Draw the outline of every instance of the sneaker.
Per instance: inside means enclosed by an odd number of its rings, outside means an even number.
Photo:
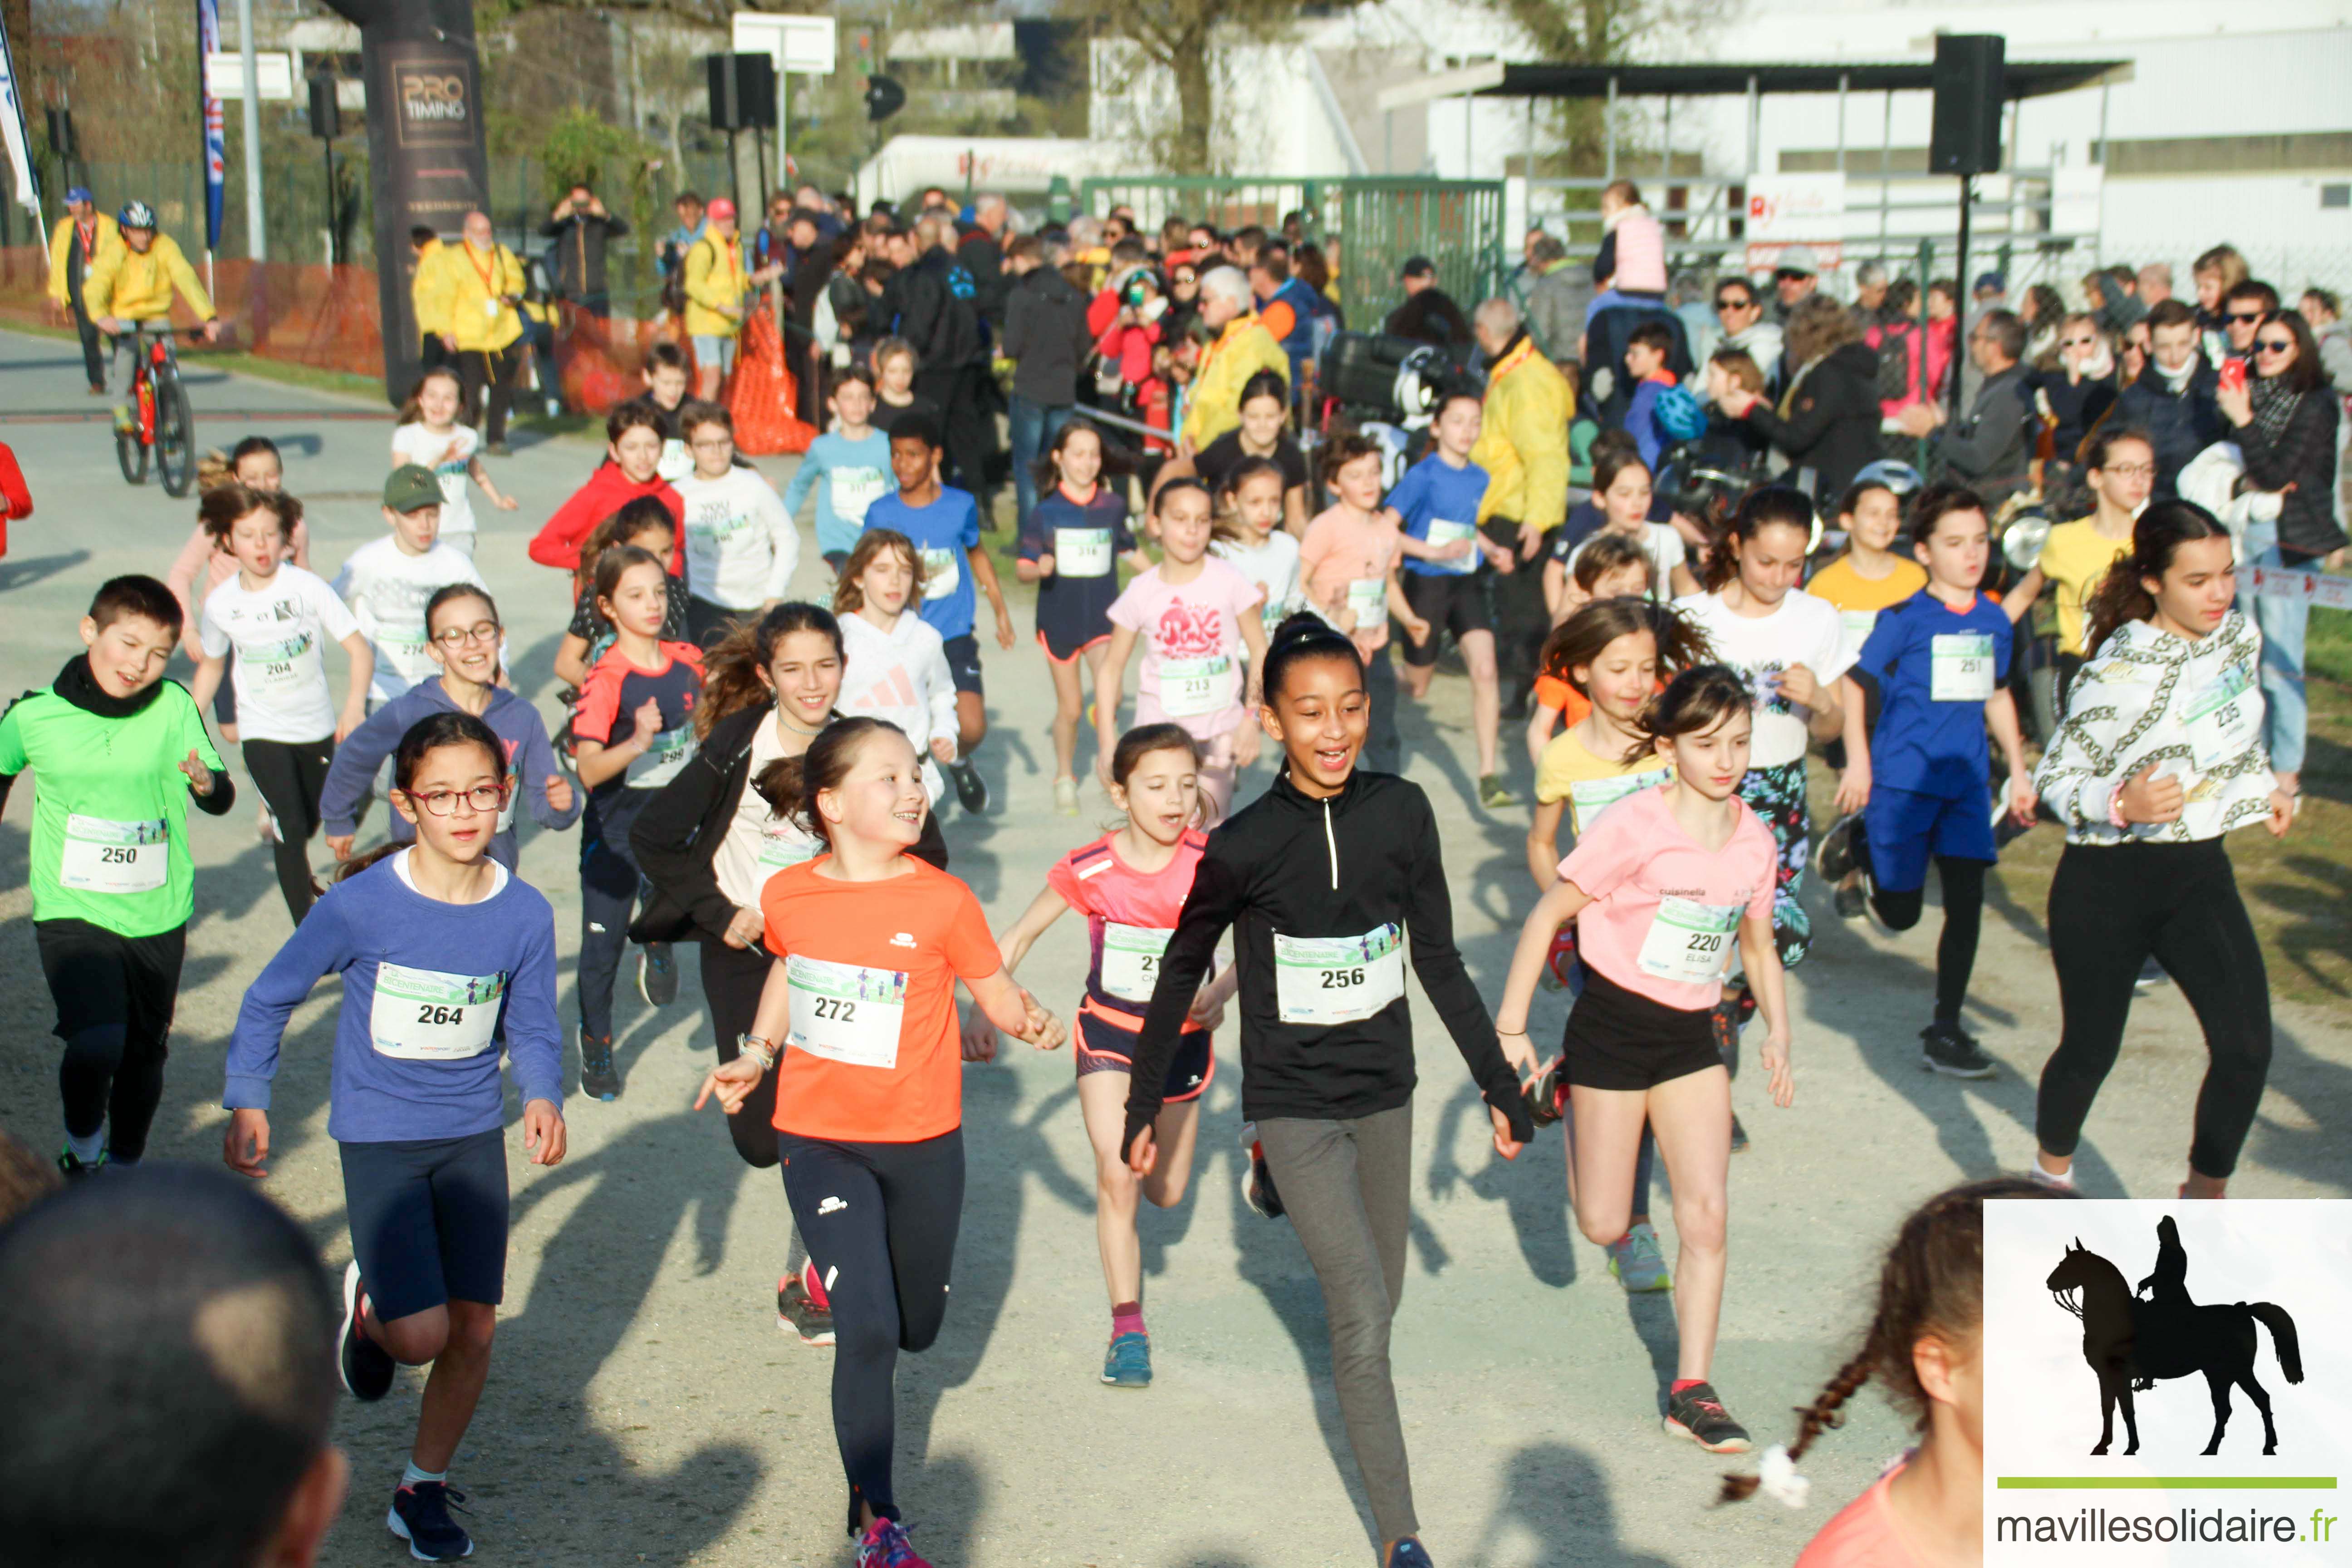
[[[1980,1048],[1977,1040],[1955,1023],[1936,1022],[1921,1031],[1923,1065],[1929,1070],[1965,1079],[1985,1079],[1993,1076],[1999,1064]]]
[[[2077,1191],[2071,1166],[2066,1173],[2053,1173],[2042,1167],[2037,1156],[2029,1163],[2028,1178],[2045,1187],[2071,1195]]]
[[[932,1568],[928,1561],[914,1552],[908,1541],[907,1527],[897,1521],[878,1517],[858,1539],[856,1549],[855,1568]]]
[[[1701,1382],[1670,1394],[1663,1426],[1667,1435],[1688,1438],[1711,1453],[1740,1453],[1748,1451],[1752,1445],[1748,1432],[1728,1415],[1719,1397],[1708,1383]]]
[[[1562,991],[1568,988],[1571,971],[1576,960],[1576,925],[1570,922],[1562,926],[1555,935],[1539,982],[1545,990]]]
[[[1109,1342],[1101,1376],[1102,1383],[1112,1387],[1138,1389],[1150,1387],[1151,1378],[1149,1336],[1145,1332],[1131,1331],[1116,1335]]]
[[[126,406],[117,405],[113,410],[114,429],[117,435],[131,435],[136,429],[134,412]]]
[[[960,803],[967,813],[977,815],[986,812],[990,798],[987,786],[973,764],[968,761],[946,765],[946,770],[954,784]]]
[[[581,1063],[581,1088],[583,1094],[607,1102],[616,1100],[621,1089],[621,1081],[614,1062],[611,1039],[595,1040],[585,1035],[584,1025],[577,1030]]]
[[[510,457],[512,453],[509,444],[503,440],[499,440],[488,444],[483,449],[488,455],[501,458]]]
[[[1480,775],[1477,784],[1477,790],[1481,806],[1492,810],[1510,806],[1516,802],[1499,774]]]
[[[1261,1216],[1269,1219],[1282,1218],[1285,1213],[1253,1124],[1244,1124],[1244,1142],[1249,1152],[1250,1170],[1244,1186],[1244,1199],[1250,1208]]]
[[[1822,879],[1833,884],[1840,882],[1858,866],[1854,845],[1864,827],[1864,816],[1857,812],[1841,817],[1823,836],[1817,858],[1818,868]]]
[[[1073,777],[1065,776],[1056,778],[1054,783],[1054,795],[1055,809],[1061,815],[1076,816],[1079,812],[1079,792],[1076,780]]]
[[[1671,1289],[1671,1280],[1654,1226],[1647,1220],[1635,1222],[1625,1236],[1607,1246],[1610,1271],[1629,1294]]]
[[[1729,1146],[1729,1152],[1735,1153],[1747,1151],[1750,1140],[1736,1112],[1732,1115]]]
[[[391,1355],[364,1333],[361,1325],[366,1299],[358,1261],[348,1263],[342,1285],[346,1311],[339,1339],[339,1365],[342,1384],[354,1397],[367,1403],[379,1401],[389,1393],[397,1366]]]
[[[795,1331],[803,1344],[826,1348],[835,1343],[835,1331],[829,1304],[812,1293],[800,1276],[788,1275],[780,1279],[777,1293],[778,1327]]]
[[[2141,971],[2135,982],[2135,989],[2144,992],[2169,984],[2169,976],[2155,958],[2151,956],[2144,962]]]
[[[407,1542],[412,1557],[424,1561],[452,1561],[471,1555],[474,1545],[468,1534],[449,1517],[449,1508],[463,1502],[466,1494],[453,1490],[443,1482],[421,1481],[404,1484],[395,1491],[386,1526],[395,1535]]]
[[[678,989],[678,973],[672,944],[667,942],[648,942],[640,951],[636,977],[638,992],[649,1006],[665,1006],[676,1001]]]
[[[1415,1538],[1402,1537],[1392,1545],[1384,1568],[1433,1568],[1433,1561],[1422,1543]]]
[[[1832,900],[1835,912],[1843,920],[1850,921],[1861,919],[1868,912],[1867,895],[1861,879],[1849,882],[1840,882],[1833,889]]]
[[[57,1159],[57,1167],[63,1178],[69,1182],[85,1178],[100,1171],[107,1162],[107,1154],[103,1149],[95,1160],[85,1162],[75,1155],[69,1146],[60,1150]]]
[[[1521,1087],[1522,1104],[1534,1127],[1539,1129],[1558,1123],[1564,1116],[1570,1094],[1570,1086],[1563,1074],[1563,1059],[1556,1059]]]

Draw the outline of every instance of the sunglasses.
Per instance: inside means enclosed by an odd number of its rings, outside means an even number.
[[[1756,301],[1751,298],[1726,298],[1716,300],[1714,309],[1718,312],[1751,309],[1756,308]]]
[[[2087,348],[2094,345],[2096,340],[2090,337],[2062,339],[2062,347]]]
[[[2291,339],[2263,340],[2258,338],[2253,345],[2257,353],[2284,353],[2292,352],[2295,346]]]
[[[2226,318],[2230,321],[2248,324],[2259,322],[2266,312],[2259,310],[2245,312],[2234,311],[2228,312]]]

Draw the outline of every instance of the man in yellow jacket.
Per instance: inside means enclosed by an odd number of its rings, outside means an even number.
[[[98,329],[112,337],[115,371],[126,402],[116,409],[117,428],[129,429],[136,417],[127,400],[136,365],[139,331],[142,327],[168,331],[173,296],[175,289],[203,321],[203,335],[208,342],[217,341],[220,324],[207,294],[174,240],[157,231],[155,215],[146,203],[135,200],[125,205],[117,216],[121,246],[100,254],[82,282],[83,305]]]
[[[1186,444],[1196,453],[1239,423],[1241,389],[1260,371],[1273,371],[1288,385],[1289,359],[1279,342],[1259,321],[1252,308],[1254,301],[1248,277],[1236,268],[1218,267],[1202,277],[1199,310],[1202,322],[1218,334],[1203,350],[1190,389],[1181,434]]]
[[[82,283],[101,255],[122,246],[118,225],[113,218],[98,211],[89,188],[77,185],[68,189],[66,199],[67,216],[59,220],[50,237],[48,294],[61,319],[73,321],[81,341],[89,395],[103,395],[105,389],[104,359],[100,335],[82,299]]]
[[[684,257],[685,330],[692,342],[697,369],[697,395],[707,400],[718,398],[722,379],[733,365],[739,336],[745,318],[745,301],[750,290],[782,274],[781,261],[746,273],[734,202],[723,197],[711,199],[705,210],[705,228]]]
[[[1481,531],[1494,542],[1515,548],[1520,568],[1495,579],[1497,659],[1506,697],[1502,718],[1522,720],[1549,623],[1537,563],[1566,517],[1573,394],[1565,378],[1528,335],[1517,305],[1499,296],[1482,302],[1473,314],[1473,332],[1488,367],[1481,434],[1469,459],[1490,475],[1478,516]]]
[[[452,362],[443,340],[451,329],[442,312],[445,302],[441,271],[449,258],[449,249],[430,226],[421,225],[413,227],[410,234],[414,264],[410,285],[411,300],[419,331],[420,370],[429,370]]]
[[[524,357],[523,329],[517,307],[527,286],[520,263],[509,248],[496,241],[488,216],[475,210],[465,216],[462,243],[434,258],[438,293],[428,319],[442,329],[439,341],[459,374],[467,423],[479,429],[488,452],[507,456],[506,430],[515,378]],[[484,420],[483,397],[488,393],[487,424]]]

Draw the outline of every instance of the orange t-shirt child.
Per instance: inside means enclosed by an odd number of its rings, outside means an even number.
[[[1353,612],[1352,637],[1360,653],[1369,660],[1390,638],[1386,591],[1387,577],[1398,552],[1399,529],[1379,515],[1360,513],[1339,504],[1317,516],[1308,526],[1301,544],[1299,564],[1304,591],[1312,603],[1338,624],[1339,611]]]

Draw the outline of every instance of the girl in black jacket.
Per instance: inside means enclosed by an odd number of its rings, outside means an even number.
[[[1245,1114],[1255,1126],[1252,1205],[1291,1218],[1324,1290],[1338,1400],[1371,1504],[1385,1568],[1425,1568],[1389,1362],[1391,1320],[1403,1284],[1410,1196],[1411,1099],[1416,1083],[1412,1023],[1404,992],[1404,950],[1489,1106],[1497,1152],[1510,1160],[1533,1135],[1514,1074],[1455,946],[1437,825],[1421,788],[1397,776],[1357,771],[1370,718],[1365,668],[1351,641],[1313,616],[1296,616],[1281,626],[1265,658],[1263,724],[1286,758],[1268,793],[1211,832],[1134,1047],[1122,1153],[1138,1174],[1149,1174],[1158,1155],[1151,1134],[1181,1028],[1223,931],[1234,928]]]
[[[1811,493],[1818,502],[1835,502],[1862,467],[1879,458],[1881,410],[1876,383],[1876,352],[1864,342],[1854,316],[1835,300],[1817,294],[1804,301],[1786,330],[1784,359],[1797,369],[1777,405],[1751,394],[1738,393],[1721,401],[1725,412],[1749,424],[1785,456],[1791,470],[1812,469]],[[1806,489],[1792,473],[1788,481]]]

